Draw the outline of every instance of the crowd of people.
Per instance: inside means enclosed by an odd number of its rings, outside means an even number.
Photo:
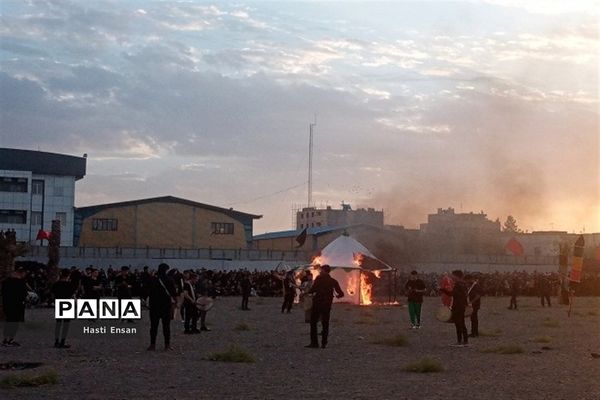
[[[75,267],[61,270],[59,280],[50,284],[48,271],[43,264],[27,263],[17,266],[13,274],[2,283],[2,292],[4,309],[16,306],[6,314],[9,323],[5,324],[4,345],[15,345],[16,325],[11,322],[23,321],[25,305],[52,305],[55,298],[99,299],[105,297],[116,297],[120,299],[140,298],[150,311],[151,329],[151,350],[155,349],[158,326],[162,321],[166,349],[170,348],[170,321],[179,316],[184,324],[184,333],[192,334],[207,330],[206,315],[211,306],[211,300],[218,296],[242,296],[241,310],[249,310],[249,297],[254,296],[283,296],[282,312],[289,312],[295,300],[312,301],[312,307],[306,307],[305,321],[311,323],[311,347],[319,347],[315,335],[317,322],[322,322],[322,346],[327,345],[328,320],[333,296],[343,297],[343,293],[336,281],[329,276],[329,269],[325,267],[313,282],[313,274],[300,270],[272,271],[245,270],[218,271],[201,268],[181,271],[162,263],[157,271],[144,267],[139,269],[126,266],[117,269],[110,266],[106,269],[90,266],[83,271]],[[451,320],[464,323],[464,315],[458,315],[463,306],[473,306],[470,310],[472,326],[470,335],[477,336],[477,312],[482,296],[511,296],[509,308],[517,309],[517,296],[540,296],[542,306],[551,306],[551,297],[565,293],[565,284],[558,273],[514,272],[474,273],[463,275],[462,271],[456,270],[449,274],[424,273],[416,277],[416,270],[409,273],[393,271],[372,280],[374,299],[406,296],[412,328],[419,329],[421,304],[424,296],[440,296],[453,299]],[[575,293],[583,296],[600,295],[600,275],[588,274],[576,288]],[[56,320],[55,346],[59,348],[69,347],[65,343],[69,322]],[[465,345],[468,340],[466,326],[457,324],[458,345]],[[448,279],[455,283],[450,287],[443,284]]]

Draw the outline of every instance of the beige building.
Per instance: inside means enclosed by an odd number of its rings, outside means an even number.
[[[253,220],[261,216],[218,207],[170,196],[160,197],[77,208],[76,213],[75,240],[78,246],[103,247],[160,248],[176,248],[191,249],[195,248],[240,249],[248,248],[252,240]]]
[[[361,208],[353,210],[349,204],[342,203],[342,209],[334,209],[328,205],[326,208],[306,207],[296,213],[296,229],[353,225],[362,224],[383,227],[384,223],[384,218],[383,211],[377,211],[372,208]]]

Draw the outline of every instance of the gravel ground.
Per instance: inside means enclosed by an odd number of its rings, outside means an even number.
[[[25,371],[0,371],[0,380],[9,375],[29,376],[55,370],[59,383],[32,388],[0,389],[0,399],[146,399],[150,396],[162,399],[298,399],[444,399],[453,398],[476,399],[600,399],[600,359],[592,358],[591,353],[600,353],[600,298],[578,298],[573,315],[568,319],[564,307],[542,308],[536,298],[521,298],[519,311],[507,311],[508,298],[485,298],[480,318],[481,332],[495,335],[472,339],[470,348],[456,348],[448,346],[455,341],[454,325],[437,322],[433,317],[440,299],[427,298],[424,305],[424,324],[421,330],[408,330],[408,313],[406,307],[390,306],[360,307],[341,304],[334,305],[329,347],[323,350],[305,349],[308,339],[308,324],[303,323],[303,312],[298,308],[288,315],[279,313],[280,299],[251,299],[251,311],[239,311],[237,298],[218,299],[208,318],[211,331],[196,335],[183,335],[180,321],[172,322],[174,352],[148,352],[148,315],[134,324],[75,322],[71,328],[71,349],[52,349],[54,320],[52,309],[28,310],[26,324],[19,332],[20,348],[0,347],[0,363],[13,361],[44,362],[42,367]],[[209,353],[226,350],[232,345],[236,345],[255,356],[256,363],[228,363],[207,361]],[[444,372],[424,374],[405,372],[406,365],[425,356],[439,360],[444,368]],[[84,325],[137,327],[137,334],[84,336],[82,330]],[[506,355],[481,352],[502,345],[519,345],[525,351],[521,354]],[[378,339],[391,337],[398,334],[404,335],[409,343],[403,347],[372,344]],[[534,337],[550,336],[550,343],[536,343]],[[234,327],[245,322],[251,330],[238,332]]]

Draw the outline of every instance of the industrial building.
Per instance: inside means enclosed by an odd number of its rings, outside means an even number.
[[[86,158],[46,152],[5,148],[0,148],[0,230],[15,229],[17,241],[34,242],[40,229],[47,230],[51,229],[52,220],[61,220],[61,246],[73,246],[74,210],[75,182],[83,178],[86,173]]]
[[[77,246],[98,247],[159,248],[204,249],[213,248],[222,249],[247,249],[252,241],[254,220],[263,216],[245,213],[231,209],[227,209],[170,196],[161,197],[82,207],[76,209],[75,241]]]

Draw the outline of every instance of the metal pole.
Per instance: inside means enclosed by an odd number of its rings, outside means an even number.
[[[312,171],[313,165],[312,167],[313,161],[313,129],[317,122],[309,124],[309,160],[308,183],[308,200],[307,207],[311,207],[312,199]]]

